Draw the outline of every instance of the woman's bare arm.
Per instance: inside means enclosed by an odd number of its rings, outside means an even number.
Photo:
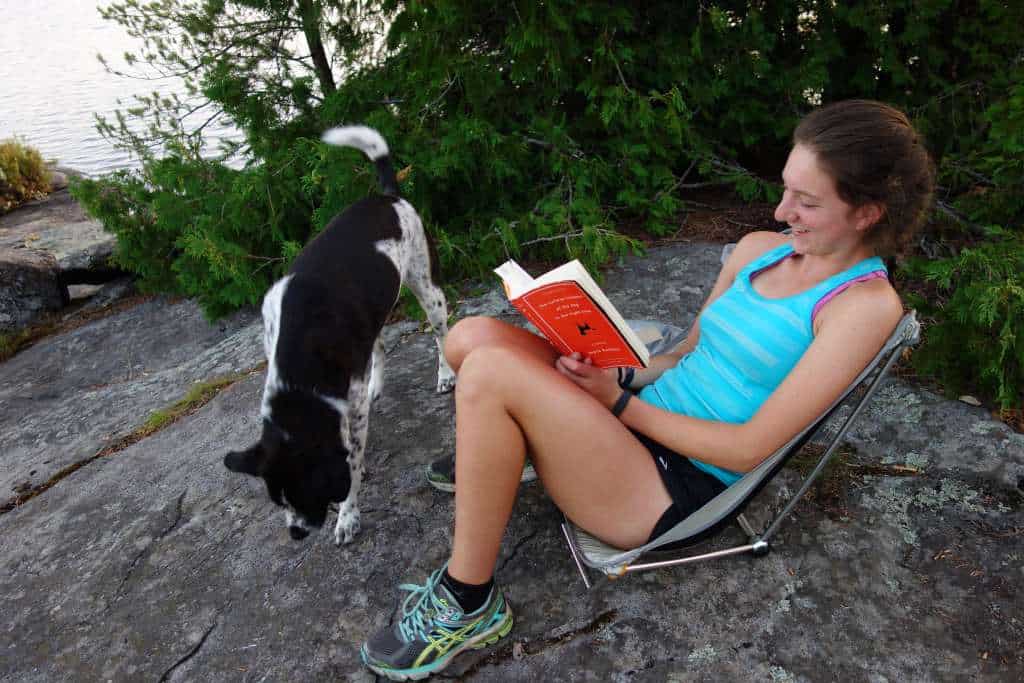
[[[624,424],[651,437],[682,454],[725,469],[742,472],[749,471],[818,417],[841,393],[874,356],[891,333],[902,314],[902,303],[886,281],[862,283],[848,290],[828,304],[821,314],[829,316],[820,322],[816,337],[797,365],[748,422],[735,424],[704,420],[672,413],[640,401],[631,401],[620,416]]]
[[[676,414],[637,400],[630,401],[620,416],[624,424],[687,456],[733,471],[749,471],[818,417],[840,394],[875,355],[902,316],[902,305],[897,294],[885,280],[877,280],[860,284],[847,290],[824,307],[817,318],[815,339],[796,366],[748,422],[741,424],[712,421]],[[772,233],[753,233],[741,240],[708,298],[705,307],[723,293],[733,281],[737,272],[754,258],[786,238]],[[556,367],[608,407],[613,406],[621,390],[606,374],[577,359],[563,357],[556,362]],[[676,360],[693,347],[700,335],[696,326],[684,343],[672,353]]]

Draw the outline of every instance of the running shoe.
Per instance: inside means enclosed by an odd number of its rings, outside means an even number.
[[[426,469],[426,477],[431,486],[439,490],[451,493],[455,492],[455,459],[452,455],[443,457],[429,464]],[[537,480],[537,474],[531,462],[527,458],[520,480],[523,484]]]
[[[495,585],[485,604],[473,613],[465,614],[455,599],[441,583],[444,567],[432,573],[425,585],[404,584],[398,587],[410,593],[402,603],[401,617],[395,625],[381,630],[362,646],[360,654],[365,665],[377,674],[396,681],[419,680],[445,669],[456,655],[468,649],[480,649],[496,643],[510,632],[513,624],[513,616],[510,606]]]

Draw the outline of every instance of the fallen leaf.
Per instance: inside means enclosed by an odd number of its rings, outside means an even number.
[[[967,404],[977,407],[982,405],[980,400],[973,396],[968,395],[960,396],[958,400]]]

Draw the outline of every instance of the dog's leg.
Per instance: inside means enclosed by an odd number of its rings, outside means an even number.
[[[375,340],[371,361],[372,369],[369,384],[370,403],[376,402],[382,394],[383,387],[384,367],[386,356],[383,343],[383,336],[381,335]]]
[[[422,304],[423,298],[419,299],[426,312],[429,321],[434,331],[438,358],[437,382],[436,389],[437,393],[445,393],[453,390],[456,382],[456,374],[447,362],[444,352],[444,344],[448,331],[447,319],[448,312],[443,293],[440,288],[431,283],[430,289],[434,291],[433,295],[428,295],[426,304]]]
[[[400,200],[393,205],[403,230],[403,239],[397,243],[394,252],[389,255],[400,271],[402,281],[414,294],[425,312],[434,332],[438,355],[437,393],[449,392],[455,387],[456,375],[445,359],[443,348],[448,329],[447,324],[448,311],[444,294],[431,275],[437,272],[437,268],[432,268],[431,249],[421,219],[409,203],[404,200]]]
[[[369,378],[365,376],[351,384],[349,394],[349,413],[347,422],[349,450],[347,461],[350,470],[351,484],[347,498],[341,503],[334,533],[334,540],[337,545],[352,542],[360,529],[360,514],[358,506],[358,497],[364,470],[364,454],[368,429],[368,421],[370,405]],[[347,438],[343,433],[342,438]]]
[[[456,377],[454,372],[447,362],[444,355],[444,343],[448,330],[447,322],[448,312],[445,298],[442,290],[431,280],[425,264],[423,269],[417,268],[410,273],[406,283],[417,299],[425,312],[434,332],[438,356],[437,393],[443,393],[448,392],[455,388]]]

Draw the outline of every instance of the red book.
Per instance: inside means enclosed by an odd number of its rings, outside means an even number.
[[[509,300],[564,356],[576,352],[590,358],[596,367],[646,367],[649,362],[649,354],[645,345],[625,321],[579,261],[573,260],[535,279],[530,276],[511,259],[494,270],[502,279]]]

